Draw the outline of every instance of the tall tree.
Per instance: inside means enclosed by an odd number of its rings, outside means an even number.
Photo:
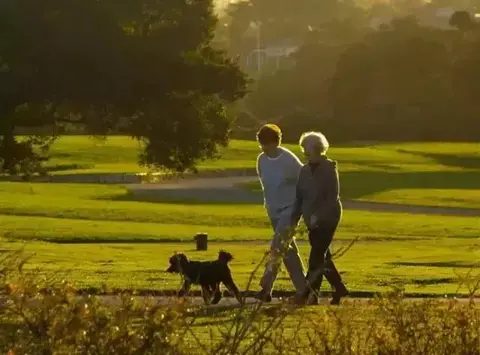
[[[225,103],[237,100],[245,94],[246,78],[236,64],[226,57],[224,52],[212,48],[211,43],[216,23],[211,0],[166,0],[162,1],[106,0],[3,0],[0,4],[0,156],[3,161],[3,170],[14,172],[16,164],[34,153],[34,141],[18,142],[15,136],[15,128],[22,126],[49,127],[51,136],[57,127],[65,122],[84,126],[91,134],[104,134],[118,128],[145,143],[145,150],[141,157],[140,163],[181,171],[195,167],[197,161],[214,156],[218,146],[227,144],[230,122],[225,109]]]

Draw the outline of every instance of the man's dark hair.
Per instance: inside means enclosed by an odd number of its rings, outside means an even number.
[[[275,143],[278,145],[281,143],[282,135],[281,129],[276,125],[274,124],[266,124],[261,127],[257,133],[257,141],[261,144],[266,144]]]

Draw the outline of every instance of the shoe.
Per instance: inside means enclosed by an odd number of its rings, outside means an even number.
[[[268,303],[272,301],[272,297],[271,294],[266,292],[267,291],[262,290],[252,296],[254,297],[254,298],[263,302]]]
[[[341,298],[349,295],[349,291],[348,290],[344,284],[341,285],[343,286],[338,287],[333,294],[332,300],[331,300],[330,304],[333,305],[340,305]]]
[[[303,294],[297,294],[291,298],[290,302],[295,305],[305,305],[307,301],[308,297],[308,293],[307,295]]]
[[[307,301],[306,300],[306,305],[318,305],[318,300],[317,296],[312,295],[312,297],[311,295]]]
[[[311,291],[306,301],[306,305],[318,305],[318,292]]]

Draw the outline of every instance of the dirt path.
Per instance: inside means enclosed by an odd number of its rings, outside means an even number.
[[[231,297],[223,297],[217,305],[213,305],[205,306],[202,297],[188,297],[187,302],[193,308],[192,313],[204,312],[208,313],[212,313],[240,308],[241,306],[235,298]],[[153,297],[135,296],[135,300],[142,304],[167,306],[173,304],[177,299],[173,297],[157,296]],[[375,300],[372,298],[363,298],[347,297],[342,300],[342,305],[348,306],[361,305],[365,306]],[[116,307],[122,305],[122,299],[118,296],[103,295],[97,298],[106,305]],[[451,298],[437,297],[423,298],[413,297],[403,298],[404,302],[421,302],[437,300],[443,303],[453,300]],[[463,305],[467,305],[473,301],[476,307],[480,306],[480,298],[474,298],[471,300],[467,298],[459,298],[454,300]],[[267,305],[277,306],[282,304],[287,299],[275,298]],[[245,305],[254,305],[260,302],[250,296],[245,299]],[[320,306],[328,305],[331,297],[322,297],[319,301]],[[0,307],[6,306],[6,298],[0,296]]]
[[[105,174],[101,173],[65,175],[40,176],[33,179],[34,182],[66,183],[93,183],[124,184],[134,195],[157,195],[166,198],[170,197],[174,199],[214,202],[247,203],[262,204],[262,196],[238,187],[234,185],[258,180],[253,169],[238,169],[229,171],[211,171],[203,172],[199,175],[187,174],[184,179],[176,180],[164,180],[158,183],[142,183],[145,174]],[[343,200],[344,209],[371,211],[397,212],[421,214],[480,217],[480,209],[395,204],[360,201],[347,201]],[[20,177],[0,177],[0,181],[22,181]]]
[[[216,312],[236,309],[241,307],[237,300],[231,297],[225,297],[216,305],[204,306],[204,300],[200,297],[191,297],[188,300],[193,307],[202,307],[192,313],[216,313]],[[347,297],[342,300],[342,305],[346,306],[361,305],[365,306],[375,300],[371,298],[357,298]],[[148,304],[161,305],[168,305],[175,301],[175,298],[159,297],[155,297],[151,298],[138,298],[139,302],[148,302]],[[106,304],[112,306],[117,306],[121,305],[121,299],[115,296],[103,296],[99,299]],[[418,303],[435,299],[443,303],[450,301],[451,299],[438,297],[440,298],[405,298],[403,302],[416,302]],[[267,305],[278,306],[280,305],[285,301],[281,299],[275,298]],[[245,298],[245,305],[254,305],[260,302],[253,298]],[[331,298],[324,297],[319,300],[319,305],[325,306],[329,304]],[[460,298],[455,300],[463,305],[468,305],[471,300],[467,298]],[[473,300],[475,306],[480,306],[479,300],[478,298]]]
[[[249,182],[256,181],[257,177],[247,176],[233,176],[229,177],[188,179],[184,180],[166,181],[160,183],[150,184],[131,184],[126,187],[135,195],[156,195],[168,198],[169,197],[184,200],[192,200],[214,202],[262,203],[262,197],[259,193],[254,193],[238,187],[236,185]],[[419,214],[465,216],[480,217],[480,209],[474,209],[447,207],[421,206],[383,203],[356,201],[343,201],[344,209],[371,211],[396,212]]]

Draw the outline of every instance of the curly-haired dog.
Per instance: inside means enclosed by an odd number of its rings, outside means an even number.
[[[202,294],[205,304],[217,304],[222,297],[220,286],[222,282],[227,288],[236,298],[242,304],[242,299],[238,288],[233,280],[228,263],[234,258],[231,254],[224,251],[220,251],[217,260],[213,261],[190,261],[185,254],[182,253],[173,255],[169,260],[170,266],[166,271],[172,273],[178,273],[184,276],[184,284],[178,295],[182,297],[187,294],[192,284],[199,284],[202,289]],[[213,293],[213,301],[211,298]]]

